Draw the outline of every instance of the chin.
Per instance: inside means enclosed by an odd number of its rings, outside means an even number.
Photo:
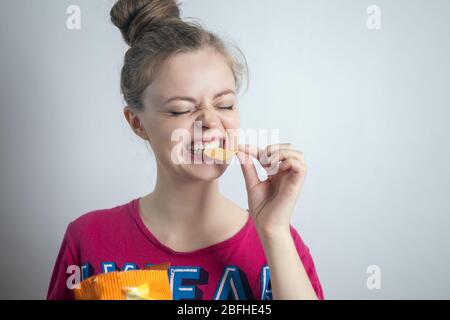
[[[227,164],[190,164],[186,170],[190,177],[197,180],[210,181],[215,180],[219,178],[223,175],[227,168]]]

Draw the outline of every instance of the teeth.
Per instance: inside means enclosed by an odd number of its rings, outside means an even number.
[[[188,145],[188,149],[191,151],[197,152],[203,150],[216,148],[220,147],[220,142],[218,141],[213,141],[213,142],[202,144],[195,144],[193,148],[192,149],[192,145]]]

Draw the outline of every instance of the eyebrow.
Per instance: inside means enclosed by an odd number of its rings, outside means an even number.
[[[182,100],[194,103],[196,103],[196,99],[191,97],[181,96],[174,96],[165,101],[164,104],[165,105],[175,100]],[[213,99],[214,100],[222,96],[229,94],[235,94],[234,90],[228,89],[227,89],[215,95]]]

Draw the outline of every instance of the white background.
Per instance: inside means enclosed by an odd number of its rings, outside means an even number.
[[[279,129],[281,142],[290,142],[305,153],[309,171],[292,223],[310,248],[327,299],[450,298],[450,244],[449,188],[450,180],[449,125],[450,36],[450,1],[284,0],[280,1],[232,0],[184,0],[183,15],[199,18],[212,30],[234,41],[246,54],[251,70],[250,90],[240,100],[242,128]],[[122,114],[123,104],[119,89],[119,76],[126,47],[118,31],[109,21],[109,10],[113,1],[63,0],[2,0],[0,4],[0,68],[1,206],[0,243],[1,249],[0,298],[45,298],[53,265],[67,224],[87,211],[119,205],[151,192],[155,174],[154,160],[142,141],[132,133]],[[239,166],[232,165],[221,180],[222,191],[243,207],[247,206],[244,182]],[[366,26],[368,5],[377,4],[382,10],[382,30],[369,30]],[[81,30],[68,30],[66,8],[73,3],[81,8]],[[369,290],[366,284],[370,264],[381,267],[381,290]]]

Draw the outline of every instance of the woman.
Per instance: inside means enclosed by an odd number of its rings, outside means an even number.
[[[205,150],[220,146],[227,150],[233,149],[237,140],[233,132],[240,127],[236,93],[240,88],[246,69],[217,36],[195,23],[182,21],[177,3],[173,0],[119,0],[111,10],[111,20],[121,31],[130,48],[126,53],[121,80],[121,87],[127,105],[124,110],[125,117],[134,132],[149,143],[154,152],[157,164],[157,180],[153,192],[117,207],[89,212],[69,224],[55,265],[48,293],[48,299],[73,299],[68,279],[74,266],[79,266],[82,279],[104,272],[139,269],[151,264],[170,262],[169,277],[173,299],[323,299],[322,289],[309,250],[297,232],[290,224],[292,213],[302,187],[306,172],[303,155],[289,144],[272,145],[263,150],[251,145],[239,145],[237,153],[247,187],[249,210],[242,209],[220,193],[218,179],[225,171],[228,163],[216,163],[209,161]],[[259,160],[268,171],[268,179],[260,182],[250,155]],[[172,141],[175,132],[187,132],[191,138],[181,143]],[[200,138],[194,133],[200,129]]]

